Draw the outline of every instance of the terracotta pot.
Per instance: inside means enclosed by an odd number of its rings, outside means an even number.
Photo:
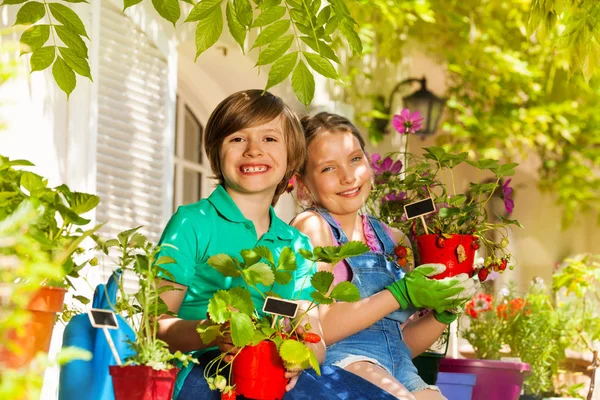
[[[112,378],[114,392],[116,400],[171,400],[173,395],[175,381],[179,371],[176,367],[168,370],[155,370],[147,366],[139,366],[110,366],[109,371]]]
[[[0,365],[11,368],[19,368],[24,366],[30,362],[38,352],[42,352],[47,353],[49,349],[53,330],[56,319],[56,313],[62,311],[66,289],[55,287],[41,287],[33,296],[27,308],[30,319],[24,326],[22,331],[12,330],[7,333],[7,341],[11,343],[14,347],[8,348],[0,345]]]
[[[285,387],[289,381],[284,377],[285,371],[283,362],[277,351],[276,345],[271,341],[265,340],[255,346],[248,346],[243,348],[239,353],[235,359],[232,366],[232,378],[233,382],[236,386],[236,392],[248,398],[260,400],[275,400],[282,399],[285,393]]]
[[[477,240],[477,236],[456,234],[449,238],[443,238],[443,244],[437,239],[442,237],[435,234],[416,236],[420,264],[433,263],[440,263],[446,265],[446,271],[433,277],[433,278],[438,279],[457,275],[461,273],[467,273],[471,277],[474,273],[474,261],[475,249],[472,247],[472,243]],[[459,245],[463,247],[466,258],[460,263],[458,258],[459,254],[458,249]]]

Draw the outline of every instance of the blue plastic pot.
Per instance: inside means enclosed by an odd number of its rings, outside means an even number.
[[[449,400],[471,400],[472,398],[473,388],[476,382],[476,375],[467,373],[459,373],[439,372],[436,384],[444,396]]]

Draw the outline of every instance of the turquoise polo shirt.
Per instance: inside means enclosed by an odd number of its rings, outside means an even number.
[[[262,237],[258,239],[253,222],[245,217],[223,187],[219,185],[209,197],[196,203],[179,207],[168,223],[158,244],[168,244],[176,247],[162,246],[158,256],[170,256],[177,262],[163,265],[174,277],[174,281],[188,287],[186,294],[178,314],[180,318],[188,320],[205,319],[209,302],[216,291],[244,285],[242,278],[225,277],[206,263],[211,256],[224,253],[241,261],[240,251],[258,246],[264,246],[270,249],[276,262],[284,246],[291,247],[296,254],[297,268],[290,283],[286,285],[274,284],[273,291],[286,299],[295,299],[310,300],[310,294],[313,290],[310,284],[310,278],[316,269],[311,262],[307,261],[297,253],[299,249],[312,249],[309,239],[297,230],[284,222],[276,216],[273,207],[270,208],[271,223],[269,229]],[[175,399],[193,365],[179,372],[175,389]],[[256,290],[250,289],[256,308],[261,310],[264,301]],[[264,293],[270,288],[260,285],[256,286]],[[197,356],[208,349],[201,351],[196,351]]]

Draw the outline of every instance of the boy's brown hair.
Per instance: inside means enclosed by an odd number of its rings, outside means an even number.
[[[357,128],[346,118],[339,115],[326,112],[322,112],[312,116],[306,116],[301,119],[301,122],[306,142],[306,147],[320,134],[326,132],[346,132],[350,133],[356,137],[364,153],[365,150],[365,142]],[[301,177],[304,175],[306,166],[306,160],[300,167],[298,171]]]
[[[283,134],[287,150],[287,170],[283,179],[277,186],[272,204],[275,205],[279,197],[285,190],[290,179],[305,162],[306,154],[306,146],[301,124],[295,113],[286,105],[280,97],[274,95],[269,92],[257,89],[251,89],[238,92],[231,95],[221,102],[212,113],[207,122],[204,139],[204,147],[213,172],[220,184],[225,183],[221,168],[219,155],[222,143],[226,137],[238,131],[267,123],[280,116],[282,121]]]

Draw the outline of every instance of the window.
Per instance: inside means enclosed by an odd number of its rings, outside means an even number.
[[[181,205],[193,203],[210,194],[212,189],[210,183],[211,169],[203,148],[204,132],[204,126],[198,117],[198,108],[194,103],[194,97],[180,84],[177,102],[174,169],[174,183],[173,212]]]

